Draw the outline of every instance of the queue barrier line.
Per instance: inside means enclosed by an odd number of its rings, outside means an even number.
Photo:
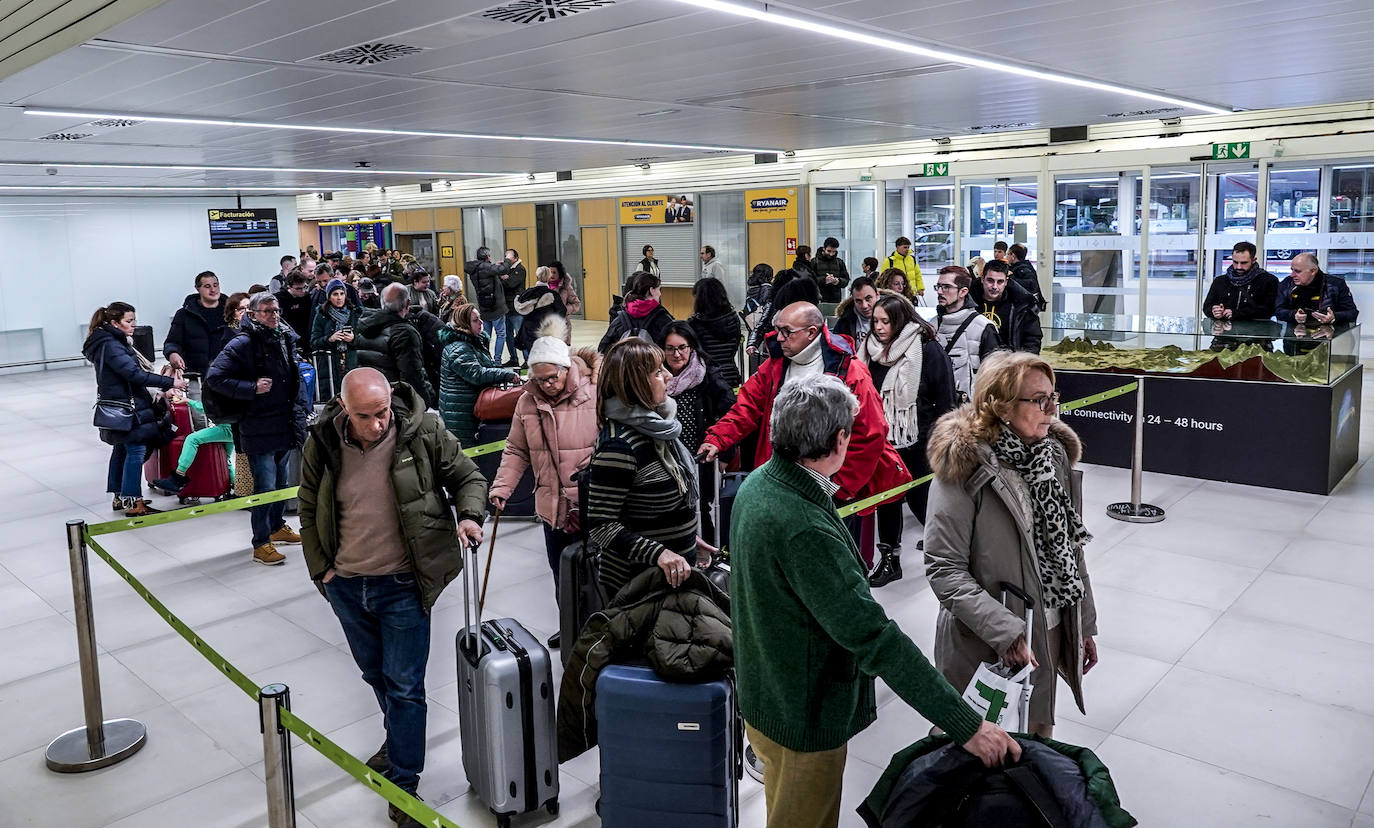
[[[908,491],[933,480],[934,475],[930,474],[839,508],[837,511],[838,517],[845,518],[888,501]],[[1138,389],[1138,382],[1132,382],[1109,390],[1061,404],[1057,407],[1060,412],[1075,410],[1097,404],[1110,399],[1130,393]]]
[[[297,497],[299,487],[290,487],[269,492],[173,510],[137,518],[129,518],[88,525],[87,532],[91,537],[142,528],[169,524],[196,518],[254,507]],[[506,442],[502,440],[462,450],[467,457],[475,457],[504,450]]]
[[[196,649],[219,671],[251,698],[257,701],[260,686],[228,661],[167,607],[146,587],[124,567],[87,532],[85,540],[89,548],[107,563],[169,626]]]
[[[458,824],[444,816],[422,801],[403,790],[332,741],[289,710],[283,709],[279,711],[281,724],[349,775],[424,825],[439,828],[460,828]]]

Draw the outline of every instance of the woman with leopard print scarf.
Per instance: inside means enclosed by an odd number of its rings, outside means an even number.
[[[973,400],[940,419],[929,440],[929,460],[934,473],[925,538],[926,575],[940,603],[934,661],[954,687],[965,688],[980,663],[1000,661],[1015,668],[1033,661],[1030,731],[1049,737],[1053,728],[1057,675],[1066,681],[1083,711],[1082,678],[1097,662],[1095,606],[1082,548],[1090,539],[1074,499],[1074,467],[1082,452],[1075,432],[1058,420],[1053,369],[1036,354],[999,352],[983,362],[973,390]],[[1024,609],[1015,597],[1003,607],[1001,583],[1012,582],[1034,598],[1036,605],[1030,648],[1026,642]]]

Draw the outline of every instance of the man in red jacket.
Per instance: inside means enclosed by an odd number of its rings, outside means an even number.
[[[734,446],[754,432],[759,432],[756,465],[764,464],[772,454],[769,432],[774,397],[787,379],[821,373],[839,376],[860,402],[844,466],[831,479],[840,486],[835,496],[839,503],[855,501],[909,482],[911,477],[894,448],[887,441],[888,428],[880,399],[866,365],[855,359],[852,347],[845,337],[832,336],[817,306],[799,301],[781,310],[775,320],[776,333],[764,340],[770,356],[741,388],[736,403],[725,416],[707,430],[704,442],[696,452],[710,462],[720,452]]]

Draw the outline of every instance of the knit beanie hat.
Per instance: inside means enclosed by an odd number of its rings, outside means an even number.
[[[532,366],[539,363],[552,364],[566,368],[571,366],[569,347],[562,339],[548,336],[542,336],[535,340],[528,357],[528,364]]]
[[[336,290],[347,290],[345,283],[341,280],[336,278],[329,281],[326,286],[325,294],[326,298]]]

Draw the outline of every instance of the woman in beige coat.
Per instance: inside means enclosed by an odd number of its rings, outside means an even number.
[[[935,663],[955,688],[966,688],[979,663],[999,660],[1016,668],[1034,662],[1028,731],[1050,736],[1054,722],[1056,675],[1063,677],[1083,711],[1082,677],[1097,663],[1095,607],[1082,549],[1091,537],[1083,526],[1074,497],[1073,467],[1081,456],[1081,444],[1072,430],[1055,418],[1058,400],[1052,368],[1035,354],[999,352],[983,362],[974,387],[972,400],[939,420],[929,441],[929,460],[934,473],[925,538],[926,575],[940,604],[935,647]],[[1001,603],[1001,582],[1015,583],[1036,601],[1030,650],[1026,647],[1024,607],[1012,596],[1006,608]]]
[[[528,467],[533,467],[536,512],[544,527],[546,550],[557,593],[561,549],[577,540],[581,517],[578,512],[578,489],[572,475],[587,464],[600,429],[597,420],[595,374],[600,357],[591,348],[571,352],[563,339],[566,328],[561,317],[548,317],[529,353],[530,378],[517,404],[500,465],[490,491],[490,500],[497,509],[502,509]],[[560,645],[557,632],[547,642],[552,649]]]

